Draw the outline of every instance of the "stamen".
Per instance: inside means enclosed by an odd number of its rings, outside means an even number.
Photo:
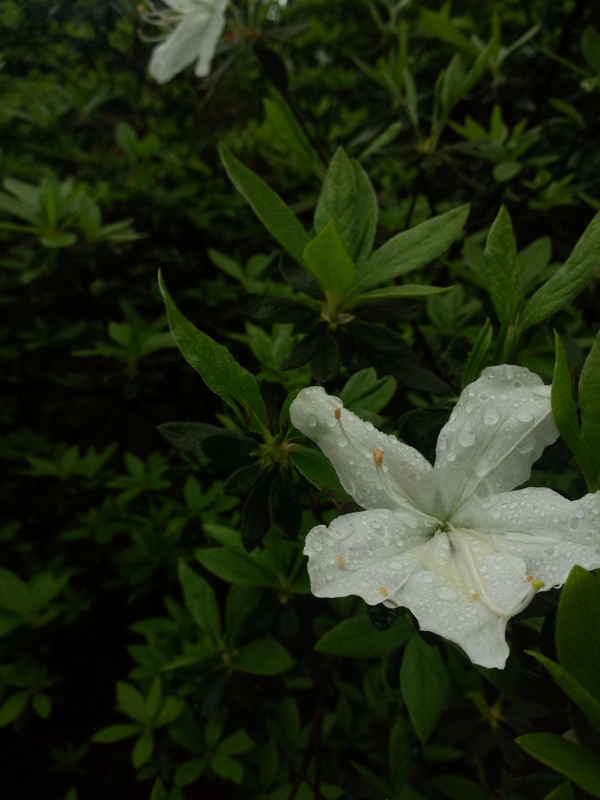
[[[384,596],[388,596],[389,593],[385,587],[381,586],[378,591],[379,591],[380,594]]]
[[[404,497],[397,492],[383,468],[384,451],[377,448],[373,450],[373,456],[376,468],[377,476],[380,487],[388,496],[394,502],[407,509],[412,513],[422,517],[428,522],[435,523],[441,527],[442,523],[438,520],[422,511],[414,506]]]
[[[484,585],[472,555],[463,538],[457,530],[450,525],[450,526],[457,535],[452,541],[457,543],[469,570],[470,576],[476,586],[477,592],[486,606],[492,611],[500,616],[513,616],[521,611],[529,602],[535,590],[532,585],[528,591],[526,596],[514,606],[508,609],[502,609],[493,602],[488,593]]]
[[[347,562],[343,555],[339,554],[337,556],[337,562],[339,567],[341,568],[345,568],[347,564]]]
[[[478,600],[480,596],[479,593],[473,590],[471,590],[470,593],[471,598],[474,600]]]
[[[533,575],[529,574],[531,575],[527,575],[527,579],[535,590],[539,590],[545,586],[544,582],[540,580],[536,580]]]
[[[364,454],[360,452],[351,440],[348,435],[342,423],[341,418],[341,408],[337,406],[334,410],[334,416],[338,423],[338,425],[343,436],[347,443],[350,447],[360,459],[364,459]]]

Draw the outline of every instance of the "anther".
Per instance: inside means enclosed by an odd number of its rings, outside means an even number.
[[[381,586],[378,591],[379,591],[380,594],[384,596],[388,596],[389,593],[385,587]]]
[[[528,583],[530,583],[535,590],[539,590],[545,586],[544,582],[540,580],[536,580],[532,574],[527,575],[527,577]]]
[[[336,407],[334,410],[334,416],[336,420],[340,420],[341,418],[341,409],[340,407]]]
[[[373,451],[373,457],[377,468],[381,468],[382,466],[384,455],[384,451],[376,448]]]
[[[474,600],[478,600],[480,596],[478,592],[474,590],[471,590],[470,593],[471,599]]]
[[[337,556],[337,562],[339,567],[341,568],[345,568],[347,564],[347,562],[343,555],[339,554]]]

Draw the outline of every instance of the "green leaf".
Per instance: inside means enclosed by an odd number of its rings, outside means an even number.
[[[411,762],[411,757],[406,728],[409,727],[403,718],[399,716],[394,723],[388,741],[388,762],[390,774],[396,797],[405,785],[409,775]]]
[[[459,775],[447,774],[449,775],[435,776],[431,779],[431,783],[440,791],[445,795],[456,800],[489,800],[490,796],[489,792],[485,790],[471,780]]]
[[[235,158],[225,145],[221,143],[220,148],[221,157],[229,178],[245,198],[263,224],[287,252],[300,263],[304,264],[303,253],[310,240],[304,229],[293,212],[267,184]]]
[[[45,719],[50,716],[52,708],[52,703],[49,696],[44,693],[35,693],[32,698],[32,705],[34,710],[41,718]]]
[[[165,790],[164,786],[159,778],[156,778],[152,791],[150,798],[150,800],[169,800],[169,793]]]
[[[278,470],[269,487],[269,515],[276,532],[284,539],[294,539],[299,533],[302,521],[302,511],[296,485],[289,471]]]
[[[241,764],[230,757],[218,754],[216,754],[210,757],[210,763],[214,772],[221,777],[238,784],[242,782],[243,778],[243,768]]]
[[[154,720],[154,726],[158,728],[168,724],[176,719],[182,711],[185,705],[184,701],[172,696],[170,696],[165,698]]]
[[[102,729],[92,736],[92,741],[98,743],[110,743],[124,739],[139,734],[141,730],[140,725],[134,724],[119,724],[106,727]]]
[[[236,755],[243,754],[253,749],[256,745],[255,741],[247,734],[245,730],[241,729],[223,739],[219,744],[217,748],[217,752],[222,755]]]
[[[206,548],[194,550],[194,555],[203,567],[227,582],[235,585],[252,587],[271,588],[278,588],[279,581],[271,566],[265,564],[266,558],[260,550],[248,554],[240,543],[239,548],[230,547]]]
[[[206,766],[206,759],[204,758],[195,758],[185,762],[178,767],[175,774],[175,782],[177,786],[185,786],[194,783],[203,772]]]
[[[600,702],[586,689],[562,666],[551,660],[539,653],[532,651],[525,651],[530,655],[537,659],[548,671],[555,682],[565,693],[585,714],[596,729],[600,731]]]
[[[339,656],[362,658],[363,657],[380,657],[404,644],[414,630],[412,623],[406,618],[399,616],[390,627],[382,631],[376,630],[366,616],[357,616],[343,621],[325,633],[313,648],[318,652]]]
[[[207,335],[200,331],[181,314],[169,294],[159,272],[159,286],[165,302],[170,329],[183,355],[188,362],[200,375],[211,390],[223,398],[225,402],[235,410],[244,409],[250,418],[250,427],[257,432],[268,433],[268,420],[266,408],[255,378],[236,361],[227,348],[217,343]]]
[[[27,584],[23,581],[14,573],[4,568],[0,568],[0,606],[12,613],[24,618],[30,616],[34,611],[33,597]]]
[[[188,454],[198,458],[203,456],[202,446],[202,442],[207,436],[222,433],[222,429],[204,423],[186,422],[168,422],[157,426],[160,433],[170,444]]]
[[[132,762],[135,768],[138,769],[148,762],[151,758],[154,746],[154,739],[152,734],[147,732],[148,733],[142,733],[136,742],[132,751]]]
[[[449,687],[449,677],[437,647],[427,645],[416,631],[409,641],[404,654],[400,671],[400,684],[403,697],[416,733],[421,742],[425,743],[433,731],[447,703]]]
[[[31,695],[30,691],[25,690],[17,692],[9,697],[0,708],[0,728],[4,727],[14,721],[23,711]]]
[[[530,775],[513,779],[502,785],[499,791],[502,800],[543,800],[547,794],[562,784],[563,779],[555,774],[547,773],[537,773],[539,774]]]
[[[357,286],[362,291],[407,273],[423,265],[432,261],[446,251],[461,231],[469,212],[469,205],[464,205],[433,218],[393,237],[380,248],[358,269]]]
[[[600,263],[600,211],[592,220],[575,246],[570,256],[562,266],[546,283],[542,285],[526,303],[521,321],[521,331],[545,319],[571,303],[588,285]]]
[[[546,796],[545,800],[577,800],[577,798],[570,782],[565,782],[552,791]]]
[[[559,736],[548,733],[533,733],[519,737],[516,741],[528,754],[571,780],[594,797],[600,797],[600,761],[597,756],[584,750],[579,746]]]
[[[334,296],[341,295],[353,285],[356,278],[356,268],[348,254],[333,222],[329,222],[307,246],[304,251],[304,258],[307,266],[317,278],[327,292]]]
[[[572,388],[571,373],[563,343],[555,330],[555,344],[556,356],[555,367],[551,390],[551,404],[554,420],[561,435],[570,449],[577,458],[581,454],[579,424]]]
[[[600,700],[600,614],[596,613],[600,606],[600,579],[579,566],[574,566],[570,573],[563,589],[558,609],[556,629],[556,639],[557,651],[560,663],[580,684],[598,700]]]
[[[116,683],[116,689],[118,705],[121,710],[137,722],[144,724],[150,723],[151,721],[146,712],[146,707],[145,700],[141,693],[132,685],[122,681]]]
[[[361,510],[352,498],[343,488],[335,471],[329,459],[319,450],[298,445],[294,445],[294,449],[289,451],[289,459],[303,476],[314,485],[329,499],[345,513]]]
[[[600,75],[600,35],[593,27],[589,26],[585,30],[582,39],[582,48],[583,54],[590,68],[598,75]]]
[[[508,322],[515,316],[523,301],[519,263],[517,259],[517,248],[510,217],[505,207],[502,206],[488,234],[485,251],[485,259],[488,278],[488,286],[491,299],[500,322]]]
[[[419,298],[442,294],[447,292],[454,288],[453,286],[443,287],[432,286],[423,284],[405,284],[396,286],[388,287],[352,296],[347,304],[348,307],[353,307],[360,303],[384,299],[396,299]]]
[[[489,317],[483,325],[471,350],[466,362],[461,380],[461,389],[478,379],[484,367],[493,339],[493,331]]]
[[[236,669],[253,674],[262,675],[272,675],[284,672],[291,668],[294,662],[286,650],[276,641],[270,638],[262,638],[254,641],[242,648],[237,657],[231,661]]]
[[[213,591],[206,580],[190,569],[184,561],[180,558],[178,572],[183,591],[186,605],[196,623],[205,634],[215,641],[219,638],[221,631],[221,619],[218,605]]]
[[[578,387],[578,395],[581,417],[581,445],[586,457],[586,468],[584,472],[588,485],[588,490],[594,492],[599,488],[600,482],[600,335],[598,333],[582,369]]]
[[[329,165],[315,212],[314,222],[316,232],[319,233],[332,221],[351,260],[358,263],[368,256],[372,246],[377,223],[377,199],[367,175],[357,162],[348,158],[344,150],[340,146],[334,155]]]

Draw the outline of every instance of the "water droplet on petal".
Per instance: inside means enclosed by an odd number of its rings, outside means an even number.
[[[533,420],[533,416],[530,412],[524,411],[520,411],[516,416],[517,420],[524,423],[529,422]]]
[[[576,516],[575,516],[570,519],[568,524],[569,530],[574,531],[576,531],[579,527],[580,523],[580,519]]]
[[[500,414],[496,408],[490,407],[485,410],[483,418],[484,424],[489,425],[494,425],[498,422],[500,418]]]
[[[309,426],[311,427],[315,427],[317,423],[316,416],[314,415],[310,415],[307,421]]]
[[[434,594],[440,599],[444,601],[451,602],[455,600],[457,596],[456,592],[452,589],[444,585],[434,587]]]
[[[323,548],[323,544],[319,541],[315,541],[312,545],[313,549],[318,553],[322,552]]]
[[[458,434],[458,441],[461,446],[465,447],[469,447],[473,445],[476,437],[474,428],[470,423],[466,423],[460,430]]]
[[[424,573],[422,576],[422,581],[425,583],[431,583],[433,580],[432,576],[428,573]]]

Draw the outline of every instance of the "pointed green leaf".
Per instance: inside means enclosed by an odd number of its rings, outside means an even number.
[[[320,233],[329,222],[333,221],[348,254],[357,264],[367,257],[371,249],[377,224],[377,200],[368,176],[356,161],[348,158],[344,150],[340,146],[334,155],[329,165],[315,212],[315,232]]]
[[[186,605],[196,623],[204,633],[214,641],[219,638],[221,631],[221,617],[214,593],[207,581],[188,567],[184,560],[179,559],[179,577],[183,590]]]
[[[571,254],[562,266],[546,283],[542,285],[526,303],[521,321],[521,329],[523,330],[545,319],[568,305],[586,288],[600,264],[600,211],[592,220],[575,246]]]
[[[317,278],[326,291],[335,296],[347,291],[354,283],[356,276],[356,268],[348,254],[333,222],[329,222],[307,246],[304,251],[304,257],[306,264],[310,270]]]
[[[358,270],[358,287],[362,291],[407,273],[434,260],[446,251],[461,231],[469,212],[469,205],[463,205],[400,233],[393,237],[374,253]]]
[[[210,337],[199,330],[183,316],[168,293],[161,274],[159,272],[159,286],[165,302],[169,326],[180,350],[187,361],[200,375],[211,390],[220,396],[230,406],[237,411],[241,409],[247,413],[250,426],[253,430],[264,433],[268,432],[268,420],[266,408],[255,378],[236,361],[227,348],[217,343]]]
[[[559,736],[548,733],[534,733],[519,737],[516,741],[527,753],[571,780],[594,797],[600,798],[600,761],[596,755],[584,750],[579,746]]]
[[[276,641],[270,638],[262,638],[254,641],[242,648],[238,655],[232,662],[236,669],[246,672],[259,675],[272,675],[284,672],[291,668],[294,662],[285,649]]]
[[[586,454],[587,467],[586,478],[590,492],[599,489],[600,479],[600,334],[598,334],[584,364],[579,381],[578,392],[581,416],[581,444]]]
[[[400,671],[400,684],[403,697],[416,733],[421,742],[425,743],[433,731],[447,703],[449,687],[449,677],[437,647],[428,645],[424,642],[419,633],[415,631],[409,641],[404,654]]]
[[[597,612],[600,607],[600,579],[579,566],[574,566],[563,588],[558,610],[556,630],[556,643],[560,665],[578,680],[580,684],[598,700],[600,700],[600,616]]]
[[[369,657],[379,657],[401,646],[408,638],[414,630],[412,623],[407,618],[397,618],[389,628],[380,631],[375,628],[366,616],[358,616],[342,621],[325,633],[313,648],[318,652],[339,656],[360,658]]]
[[[348,307],[353,307],[360,303],[384,299],[396,299],[419,298],[442,294],[448,292],[455,287],[451,286],[445,287],[432,286],[423,284],[404,284],[376,290],[352,296],[350,300],[347,304]]]
[[[310,240],[308,235],[292,211],[275,192],[268,187],[266,183],[240,162],[229,150],[225,145],[221,143],[220,152],[222,160],[230,180],[245,198],[261,221],[273,236],[290,255],[304,265],[303,252]]]
[[[556,356],[555,367],[551,391],[551,403],[554,420],[561,435],[577,459],[581,452],[580,442],[579,423],[572,389],[571,374],[565,350],[559,335],[555,331],[555,342]]]
[[[132,753],[132,762],[135,768],[138,769],[148,762],[151,758],[154,746],[154,739],[152,733],[143,733],[138,739],[135,744]]]
[[[502,206],[488,234],[485,251],[485,258],[490,296],[500,322],[510,321],[521,306],[523,300],[520,269],[517,257],[516,243],[510,218],[506,208]]]
[[[600,702],[589,692],[563,667],[539,653],[532,651],[525,651],[530,655],[537,659],[548,671],[551,675],[553,679],[569,698],[574,703],[584,712],[586,716],[596,729],[600,731]]]
[[[106,727],[102,729],[92,737],[92,741],[99,743],[110,743],[139,734],[141,729],[140,725],[132,724],[119,724]]]

